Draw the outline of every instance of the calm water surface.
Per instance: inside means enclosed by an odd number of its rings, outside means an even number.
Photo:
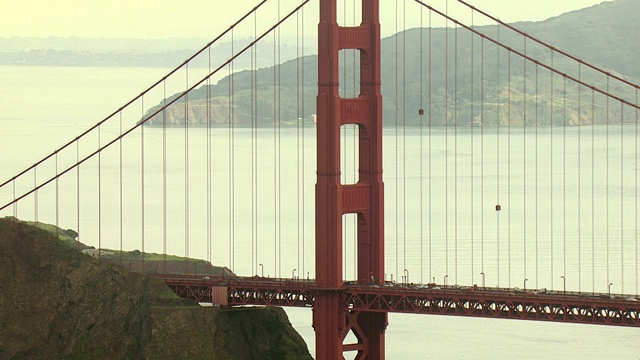
[[[614,283],[612,291],[638,294],[637,261],[637,138],[633,128],[613,126],[594,129],[514,129],[510,134],[489,129],[483,139],[478,130],[460,129],[457,138],[447,129],[410,129],[403,139],[392,129],[385,133],[386,241],[387,278],[409,271],[411,282],[435,280],[464,284],[481,283],[481,272],[485,272],[487,286],[522,286],[527,277],[527,287],[562,288],[561,275],[566,275],[568,290],[607,291],[607,283]],[[313,276],[313,186],[315,182],[315,135],[311,126],[299,138],[300,129],[234,130],[232,139],[227,128],[213,130],[211,150],[219,156],[211,166],[213,195],[221,214],[214,213],[214,235],[210,245],[201,224],[207,213],[202,199],[207,187],[207,129],[192,129],[189,134],[189,180],[185,180],[184,130],[168,130],[167,154],[170,211],[167,238],[180,239],[167,247],[170,253],[211,259],[214,263],[227,265],[243,276],[258,272],[258,263],[264,264],[265,275],[288,277],[294,268],[299,276]],[[5,180],[106,116],[166,73],[166,69],[116,68],[0,67],[0,152],[4,155],[0,167],[0,180]],[[639,329],[499,320],[390,314],[386,337],[387,359],[640,359]],[[145,251],[163,251],[156,239],[163,236],[161,209],[163,150],[163,129],[145,129],[143,150],[145,154],[144,181],[140,175],[141,133],[134,133],[123,142],[123,151],[136,159],[124,161],[126,187],[124,205],[127,214],[125,248],[140,248],[141,223],[145,223]],[[83,200],[76,200],[75,173],[60,182],[62,194],[59,219],[61,226],[76,228],[76,202],[82,203],[82,240],[91,244],[118,248],[117,231],[108,229],[117,218],[109,213],[119,207],[118,148],[102,157],[102,201],[99,213],[91,192],[97,188],[96,161],[90,161],[81,169]],[[293,324],[314,352],[314,336],[309,309],[286,309]],[[347,217],[345,228],[345,279],[354,279],[353,221]],[[353,182],[354,139],[346,129],[343,182]],[[44,189],[39,196],[38,216],[41,221],[56,222],[49,206],[56,193]],[[125,127],[133,123],[145,109],[161,101],[162,91],[150,95],[125,120]],[[120,133],[117,122],[81,145],[88,148]],[[34,218],[33,199],[27,198],[17,211],[22,218]],[[145,181],[145,216],[140,221],[139,186]],[[185,226],[184,213],[185,195],[190,200],[190,221]],[[77,150],[60,156],[60,163],[75,158]],[[229,200],[229,181],[234,181],[234,200]],[[229,158],[239,166],[230,177]],[[189,243],[184,249],[185,228],[189,229]],[[497,215],[493,206],[501,203],[503,211]],[[252,138],[258,139],[258,148],[251,149]],[[189,181],[191,190],[185,193],[184,182]],[[236,219],[238,225],[230,225],[229,217]],[[295,180],[304,179],[304,190]],[[230,233],[236,240],[229,245]]]

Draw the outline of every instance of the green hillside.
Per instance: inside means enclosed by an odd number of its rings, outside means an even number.
[[[543,64],[552,64],[561,74],[554,74],[549,70],[463,28],[435,28],[411,29],[382,40],[382,83],[384,122],[386,126],[427,124],[468,126],[481,125],[579,125],[635,121],[635,109],[608,99],[590,86],[594,85],[635,104],[635,88],[620,85],[576,62],[551,51],[501,26],[481,26],[474,29]],[[310,122],[314,113],[317,76],[317,57],[310,56],[286,62],[277,67],[236,73],[207,88],[202,86],[189,96],[189,120],[192,125],[227,124],[231,120],[238,126],[285,124],[295,124],[300,121]],[[640,0],[616,0],[539,22],[524,22],[513,25],[519,29],[573,55],[631,80],[640,78],[640,72],[634,60],[640,57],[640,24],[635,18],[640,12]],[[176,126],[184,123],[184,102],[178,102],[167,110],[164,122]],[[358,59],[356,51],[345,51],[340,61],[342,74],[358,73],[354,60]],[[358,79],[351,75],[341,78],[341,93],[345,97],[356,97]],[[159,116],[150,120],[151,125],[162,125],[163,118]],[[589,86],[581,86],[569,77],[579,79]],[[159,108],[149,109],[149,115]],[[424,115],[419,115],[419,109],[424,109]]]

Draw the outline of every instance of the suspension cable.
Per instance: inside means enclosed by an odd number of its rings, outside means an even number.
[[[305,5],[312,0],[304,0],[304,2],[263,33],[262,35],[250,43],[232,57],[226,61],[217,68],[200,80],[158,109],[130,127],[129,129],[84,157],[80,159],[79,150],[77,152],[77,161],[58,174],[46,180],[20,196],[14,198],[14,200],[0,207],[0,211],[10,206],[37,191],[73,169],[77,168],[86,161],[112,145],[139,127],[144,125],[148,121],[171,105],[184,98],[186,94],[204,83],[209,78],[216,74],[225,67],[253,46]],[[22,174],[18,174],[13,178],[16,178]],[[12,177],[7,183],[13,181]],[[65,147],[58,149],[59,152]],[[34,168],[31,167],[24,172]],[[78,136],[74,141],[79,140]],[[45,161],[45,158],[38,163]]]
[[[0,184],[0,189],[13,180],[18,178],[47,160],[56,154],[79,140],[123,110],[141,98],[149,92],[198,56],[208,48],[219,41],[224,36],[246,19],[250,15],[258,10],[268,0],[263,0],[214,39],[162,78],[125,104],[102,120],[97,123],[66,144],[55,150],[51,154],[46,156],[32,165],[6,181]],[[307,0],[297,8],[292,11],[293,14],[296,11],[311,0]],[[279,25],[281,23],[277,23],[274,27]],[[270,32],[273,28],[273,27],[267,31]],[[1,211],[4,207],[0,209]]]
[[[608,77],[613,78],[630,86],[636,89],[640,89],[640,85],[636,84],[614,74],[606,71],[581,59],[580,59],[550,45],[537,38],[530,35],[498,19],[472,5],[468,4],[463,0],[457,0],[457,1],[487,17],[497,23],[504,26],[517,33],[540,44],[554,52],[556,52],[584,65]]]
[[[496,45],[505,49],[509,52],[525,58],[530,61],[549,70],[590,89],[592,89],[608,97],[623,103],[636,109],[640,109],[640,105],[636,104],[607,92],[593,85],[586,83],[580,79],[560,71],[550,66],[528,56],[517,50],[510,47],[491,37],[472,28],[426,4],[420,0],[412,0],[429,9],[450,21],[496,44]],[[584,62],[580,62],[582,65]]]

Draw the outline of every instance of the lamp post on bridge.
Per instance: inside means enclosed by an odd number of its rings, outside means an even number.
[[[295,280],[295,274],[297,270],[297,269],[294,268],[292,271],[292,280]]]
[[[265,278],[264,277],[264,267],[262,263],[260,263],[259,266],[261,269],[261,277]]]
[[[611,296],[611,286],[614,284],[610,282],[608,285],[608,295]]]
[[[448,275],[444,275],[443,281],[443,285],[445,286],[447,285],[447,281]]]
[[[484,289],[485,285],[485,274],[486,273],[482,272],[479,274],[482,275],[482,286]]]
[[[409,273],[408,269],[404,269],[405,279],[406,284],[409,284]]]
[[[527,278],[524,279],[523,288],[523,292],[526,292],[526,284],[528,280]]]
[[[563,294],[566,294],[566,279],[564,275],[559,277],[562,279],[563,279]]]

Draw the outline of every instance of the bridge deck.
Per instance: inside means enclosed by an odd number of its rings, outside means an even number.
[[[222,304],[231,306],[252,305],[301,307],[313,307],[317,295],[324,292],[336,292],[341,295],[343,310],[375,312],[390,312],[441,315],[449,315],[562,322],[640,327],[640,301],[635,296],[593,293],[548,291],[544,289],[521,289],[448,286],[431,284],[423,285],[388,283],[382,286],[346,283],[342,288],[330,289],[317,287],[313,280],[293,279],[276,279],[257,277],[201,277],[168,275],[161,277],[170,288],[180,296],[207,303],[213,302],[215,293],[222,291],[227,295]]]

